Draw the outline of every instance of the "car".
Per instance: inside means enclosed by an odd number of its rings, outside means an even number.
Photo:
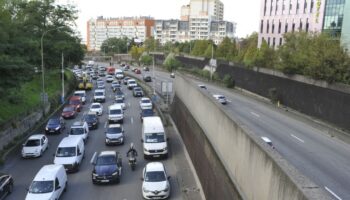
[[[133,90],[133,96],[136,97],[143,97],[144,95],[144,94],[141,87],[134,87]]]
[[[126,85],[127,85],[128,81],[130,78],[131,77],[125,77],[123,80],[123,84]]]
[[[93,184],[104,183],[119,183],[120,181],[121,176],[122,172],[122,157],[120,153],[115,151],[103,151],[98,154],[95,152],[92,159],[93,168],[91,178],[92,176],[92,182]]]
[[[123,79],[124,78],[124,74],[122,70],[118,69],[115,74],[115,77],[118,79]]]
[[[152,79],[151,75],[147,74],[144,74],[143,76],[143,80],[146,82],[151,82],[152,80]]]
[[[149,98],[145,97],[140,99],[142,100],[139,102],[141,109],[153,109],[153,107],[152,102]]]
[[[105,89],[105,86],[104,82],[99,82],[98,80],[97,85],[97,89]]]
[[[112,83],[111,87],[113,91],[113,92],[120,91],[121,90],[121,86],[118,81],[116,81]]]
[[[106,145],[119,144],[124,144],[125,139],[124,134],[124,130],[122,126],[123,125],[117,124],[110,124],[107,129],[105,133],[106,134],[105,143]]]
[[[0,172],[0,199],[6,199],[4,198],[13,192],[14,181],[11,175]]]
[[[114,105],[110,105],[108,111],[108,122],[111,123],[123,123],[124,119],[124,113],[123,109],[120,104],[112,104]]]
[[[114,81],[114,79],[112,75],[107,75],[106,80],[106,82],[110,83]]]
[[[175,73],[171,73],[170,76],[171,78],[175,78]]]
[[[53,164],[49,165],[44,165],[39,171],[34,178],[28,190],[25,200],[40,200],[55,199],[55,200],[59,199],[66,190],[68,180],[67,179],[67,175],[65,170],[63,166],[61,165],[56,165]]]
[[[227,101],[225,96],[223,95],[218,94],[214,94],[213,96],[219,103],[223,104],[227,104]]]
[[[98,76],[95,72],[92,76],[93,81],[94,80],[97,80],[98,78]]]
[[[105,90],[103,89],[97,89],[94,91],[94,95],[93,99],[94,97],[94,102],[98,102],[102,103],[100,102],[105,102],[106,98],[105,94]]]
[[[265,136],[261,137],[261,139],[273,149],[275,149],[274,145],[273,145],[271,140],[267,137],[263,137]]]
[[[141,74],[141,70],[140,69],[136,69],[133,71],[137,74]]]
[[[122,108],[124,111],[126,109],[126,105],[123,98],[116,98],[115,100],[115,104],[119,104]]]
[[[116,99],[122,98],[124,101],[125,97],[125,96],[123,92],[119,90],[120,91],[116,91],[115,98]]]
[[[41,157],[46,150],[47,150],[49,145],[47,144],[49,143],[48,139],[45,135],[41,134],[36,134],[31,136],[30,136],[23,145],[21,153],[23,158],[36,157]]]
[[[135,79],[129,79],[127,82],[127,87],[130,91],[131,90],[138,85],[137,84],[137,83]]]
[[[86,102],[86,91],[82,90],[79,90],[74,92],[74,96],[80,96],[81,98],[82,103],[85,104]]]
[[[140,115],[141,122],[143,122],[143,119],[146,117],[154,116],[155,114],[153,110],[154,109],[142,109]]]
[[[82,162],[83,158],[85,154],[85,145],[82,137],[72,136],[68,137],[64,137],[60,142],[55,153],[53,162],[54,164],[63,165],[66,171],[69,172],[77,172]]]
[[[202,89],[206,89],[208,88],[204,85],[202,84],[199,84],[198,87]]]
[[[97,116],[95,112],[89,112],[83,116],[83,120],[87,123],[90,130],[95,129],[99,128],[98,127],[99,122],[99,118]]]
[[[81,137],[85,143],[89,137],[89,132],[88,123],[87,125],[86,121],[78,121],[74,122],[70,129],[69,133],[68,131],[69,137]]]
[[[69,101],[69,105],[71,105],[75,106],[77,111],[80,112],[82,108],[82,101],[80,96],[73,96],[71,97],[70,97]]]
[[[143,68],[144,71],[149,71],[149,67],[145,66]]]
[[[46,134],[55,133],[53,134],[58,133],[62,133],[62,132],[65,128],[65,123],[62,117],[57,117],[59,118],[51,118],[49,119],[47,124],[45,128],[45,132]]]
[[[75,118],[77,114],[76,106],[72,105],[68,105],[66,106],[65,106],[62,112],[61,116],[65,119]]]
[[[142,187],[142,194],[143,198],[148,199],[167,199],[170,195],[170,184],[169,182],[170,176],[168,176],[164,165],[160,162],[150,162],[145,166],[143,170]]]
[[[98,72],[100,77],[105,77],[106,75],[105,71],[100,71]]]
[[[100,103],[92,103],[90,107],[90,110],[88,111],[95,113],[100,116],[103,114],[103,105]]]

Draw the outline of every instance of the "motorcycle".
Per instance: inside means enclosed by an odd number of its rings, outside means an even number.
[[[136,157],[132,155],[129,157],[129,164],[131,168],[132,171],[134,171],[136,167]]]

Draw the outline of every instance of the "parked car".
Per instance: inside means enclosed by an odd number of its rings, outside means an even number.
[[[75,106],[77,111],[80,112],[82,108],[82,101],[80,96],[73,96],[71,97],[70,97],[69,101],[69,105],[71,105]]]
[[[134,87],[133,90],[133,96],[136,97],[143,97],[144,95],[144,94],[141,87]]]
[[[154,109],[142,109],[140,115],[141,122],[143,122],[143,118],[146,117],[154,116],[155,114],[153,110]]]
[[[13,192],[14,181],[11,175],[0,172],[0,199],[5,199],[5,197]]]
[[[48,148],[48,143],[49,143],[48,139],[45,135],[41,134],[37,134],[29,137],[23,145],[21,154],[23,158],[34,157],[41,157],[43,154]]]
[[[161,162],[150,162],[144,167],[143,172],[143,176],[142,181],[143,179],[142,188],[142,194],[145,199],[166,199],[169,197],[170,193],[170,184],[169,182],[170,176],[167,175],[165,167]]]
[[[64,191],[66,191],[67,183],[68,182],[67,177],[66,171],[62,165],[56,165],[50,164],[52,165],[44,165],[39,171],[34,178],[28,190],[25,200],[40,200],[55,199],[55,200],[59,199]]]
[[[102,151],[97,155],[96,151],[92,159],[93,168],[92,173],[92,180],[93,184],[104,183],[119,183],[122,172],[122,159],[121,155],[117,152],[113,151]]]
[[[198,87],[202,89],[206,89],[208,88],[204,85],[202,84],[199,84]]]
[[[223,104],[227,104],[227,101],[225,96],[223,95],[216,94],[212,96],[220,103]]]
[[[61,115],[64,119],[75,118],[77,114],[76,107],[77,106],[72,105],[69,105],[65,106],[63,110]]]
[[[124,144],[125,139],[124,134],[124,130],[121,124],[110,124],[107,129],[105,133],[106,134],[105,143],[106,145],[119,144]]]
[[[89,112],[83,116],[83,120],[87,123],[90,130],[93,129],[97,129],[98,127],[99,122],[99,118],[97,116],[95,112]]]
[[[65,128],[65,123],[63,119],[64,118],[59,117],[57,118],[53,118],[49,119],[47,124],[45,128],[45,132],[46,134],[57,133],[62,133],[62,132]]]
[[[100,103],[92,103],[90,107],[90,110],[88,111],[95,113],[100,116],[103,114],[103,105]]]
[[[153,107],[152,102],[149,98],[145,97],[141,98],[141,101],[139,102],[141,110],[142,109],[152,109]]]

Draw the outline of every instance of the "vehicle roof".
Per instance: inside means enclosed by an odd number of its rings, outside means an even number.
[[[96,89],[95,92],[105,92],[105,90],[103,89]]]
[[[145,117],[143,120],[143,129],[145,133],[156,132],[164,132],[164,128],[161,120],[160,117],[156,116],[152,116],[150,117]]]
[[[212,96],[216,98],[220,97],[224,97],[224,95],[219,94],[215,94]]]
[[[100,152],[99,156],[112,155],[116,156],[117,152],[116,154],[116,151],[104,151]]]
[[[72,124],[72,128],[74,126],[83,126],[85,122],[83,121],[76,121]]]
[[[79,96],[73,96],[69,98],[71,99],[69,100],[77,100],[75,99],[79,100],[82,98]]]
[[[261,139],[268,143],[269,142],[271,142],[271,140],[267,137],[261,137]]]
[[[136,80],[131,78],[127,80],[129,81],[127,82],[135,81],[136,83]]]
[[[97,102],[93,103],[92,102],[91,106],[94,105],[98,105],[102,106],[102,104]]]
[[[62,139],[58,146],[59,147],[71,147],[75,146],[82,141],[82,137],[66,137]]]
[[[93,115],[97,116],[96,113],[96,112],[89,111],[87,114],[88,115]]]
[[[122,109],[122,108],[120,104],[112,104],[114,105],[110,105],[109,108],[110,110],[117,109]]]
[[[75,91],[75,93],[86,93],[86,91],[82,90],[79,90]]]
[[[149,100],[151,99],[147,97],[143,97],[142,99],[141,97],[141,101],[145,100]]]
[[[70,104],[67,105],[63,108],[71,107],[75,108],[77,106]]]
[[[40,139],[45,135],[41,134],[34,134],[36,135],[32,135],[27,139],[29,140],[36,139]]]
[[[147,164],[146,167],[146,171],[165,171],[165,167],[164,167],[163,163],[159,162],[151,162]]]
[[[55,180],[57,172],[63,168],[63,165],[60,165],[51,164],[47,165],[44,165],[35,176],[33,181],[38,181],[53,180],[51,181]]]
[[[118,128],[122,126],[119,124],[111,124],[107,127],[112,128],[116,128],[117,127]]]

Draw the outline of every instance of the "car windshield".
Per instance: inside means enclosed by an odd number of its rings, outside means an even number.
[[[54,187],[54,181],[33,181],[29,189],[29,193],[40,194],[45,193],[49,193],[53,191]]]
[[[123,99],[118,99],[117,98],[116,103],[123,103]]]
[[[61,147],[60,149],[60,146],[57,150],[56,155],[56,157],[71,157],[76,156],[76,147]]]
[[[129,81],[129,84],[136,84],[136,82],[134,81]]]
[[[85,96],[84,93],[76,93],[73,95],[83,97]]]
[[[71,128],[70,133],[70,135],[80,135],[84,134],[84,128]]]
[[[75,105],[80,104],[80,100],[71,100],[70,99],[69,104]]]
[[[116,94],[119,95],[123,95],[123,92],[119,91],[118,90]]]
[[[58,119],[51,119],[48,121],[48,125],[56,125],[60,123]]]
[[[145,134],[145,142],[148,143],[158,143],[165,142],[165,140],[164,133],[149,133]]]
[[[74,107],[65,107],[63,110],[63,112],[70,112],[74,111]]]
[[[100,108],[102,106],[95,104],[94,103],[91,107],[91,108],[96,109]]]
[[[148,99],[144,99],[146,100],[142,100],[142,103],[150,103],[152,102]]]
[[[26,147],[31,147],[40,146],[40,140],[38,139],[30,139],[32,140],[28,140],[25,144]]]
[[[153,110],[149,109],[145,109],[142,111],[144,115],[153,115],[154,114]]]
[[[95,92],[95,96],[103,96],[103,92]]]
[[[223,96],[219,96],[218,99],[224,100],[226,98]]]
[[[94,115],[85,115],[84,119],[87,121],[92,121],[96,119],[96,116]]]
[[[106,155],[104,156],[100,156],[97,158],[96,165],[113,165],[117,164],[116,159],[117,158],[113,155]]]
[[[108,128],[107,133],[110,134],[117,134],[122,132],[122,131],[121,127],[111,127],[113,128]]]
[[[121,110],[117,109],[115,110],[110,110],[109,114],[113,114],[112,115],[116,114],[120,114],[123,112]]]
[[[141,91],[141,88],[134,88],[134,91]]]
[[[144,177],[145,182],[159,182],[166,181],[165,173],[162,171],[150,171],[152,172],[147,172],[145,175],[145,179]]]

